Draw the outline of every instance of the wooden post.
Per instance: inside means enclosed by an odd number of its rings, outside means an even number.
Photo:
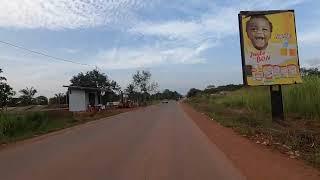
[[[282,92],[281,85],[274,85],[270,86],[271,103],[272,111],[272,117],[273,121],[283,122],[284,120],[284,114],[283,105]]]

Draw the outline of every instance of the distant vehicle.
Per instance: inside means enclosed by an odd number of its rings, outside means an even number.
[[[168,103],[168,100],[163,100],[162,103]]]

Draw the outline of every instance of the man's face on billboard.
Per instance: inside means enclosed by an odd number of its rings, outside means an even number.
[[[247,34],[252,43],[255,48],[259,50],[263,50],[268,46],[268,42],[271,36],[271,27],[269,21],[266,20],[266,19],[259,17],[254,17],[250,19],[247,26]]]

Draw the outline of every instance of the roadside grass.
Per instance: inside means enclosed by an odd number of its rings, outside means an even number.
[[[284,101],[285,111],[288,113],[293,113],[297,114],[306,118],[313,119],[320,121],[320,77],[318,76],[309,76],[304,78],[304,80],[303,84],[288,86],[287,85],[284,89]]]
[[[243,88],[223,96],[217,95],[201,94],[195,97],[189,98],[187,102],[196,109],[206,114],[213,120],[224,126],[232,128],[238,133],[251,139],[258,144],[263,144],[272,148],[277,149],[292,158],[300,158],[305,160],[315,167],[320,168],[320,89],[320,77],[306,77],[303,84],[287,86],[283,87],[283,94],[286,118],[286,127],[273,122],[271,117],[270,96],[268,87]]]
[[[49,119],[48,113],[44,112],[31,112],[29,113],[21,114],[5,113],[1,113],[0,116],[0,143],[7,143],[13,141],[30,137],[36,134],[41,134],[46,132],[50,132],[51,129],[54,129],[58,127],[64,126],[66,122]]]
[[[295,114],[301,117],[311,119],[320,120],[320,77],[314,76],[308,76],[304,78],[304,82],[301,84],[289,85],[283,86],[283,91],[284,111],[288,114]],[[221,100],[223,104],[229,107],[236,107],[245,108],[249,110],[265,113],[269,113],[271,112],[269,87],[246,87],[232,93],[222,99]]]
[[[102,118],[111,116],[122,113],[123,111],[114,109],[116,110],[112,110],[101,112],[96,112],[74,113],[67,111],[56,111],[36,112],[14,113],[0,113],[0,144],[5,144],[21,140],[59,130],[73,126],[90,121],[96,120]]]

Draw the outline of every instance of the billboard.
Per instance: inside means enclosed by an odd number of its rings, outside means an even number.
[[[268,85],[274,85],[302,83],[302,79],[300,73],[296,32],[294,10],[288,10],[282,11],[241,11],[238,16],[239,20],[241,50],[243,74],[244,84],[251,86]]]

